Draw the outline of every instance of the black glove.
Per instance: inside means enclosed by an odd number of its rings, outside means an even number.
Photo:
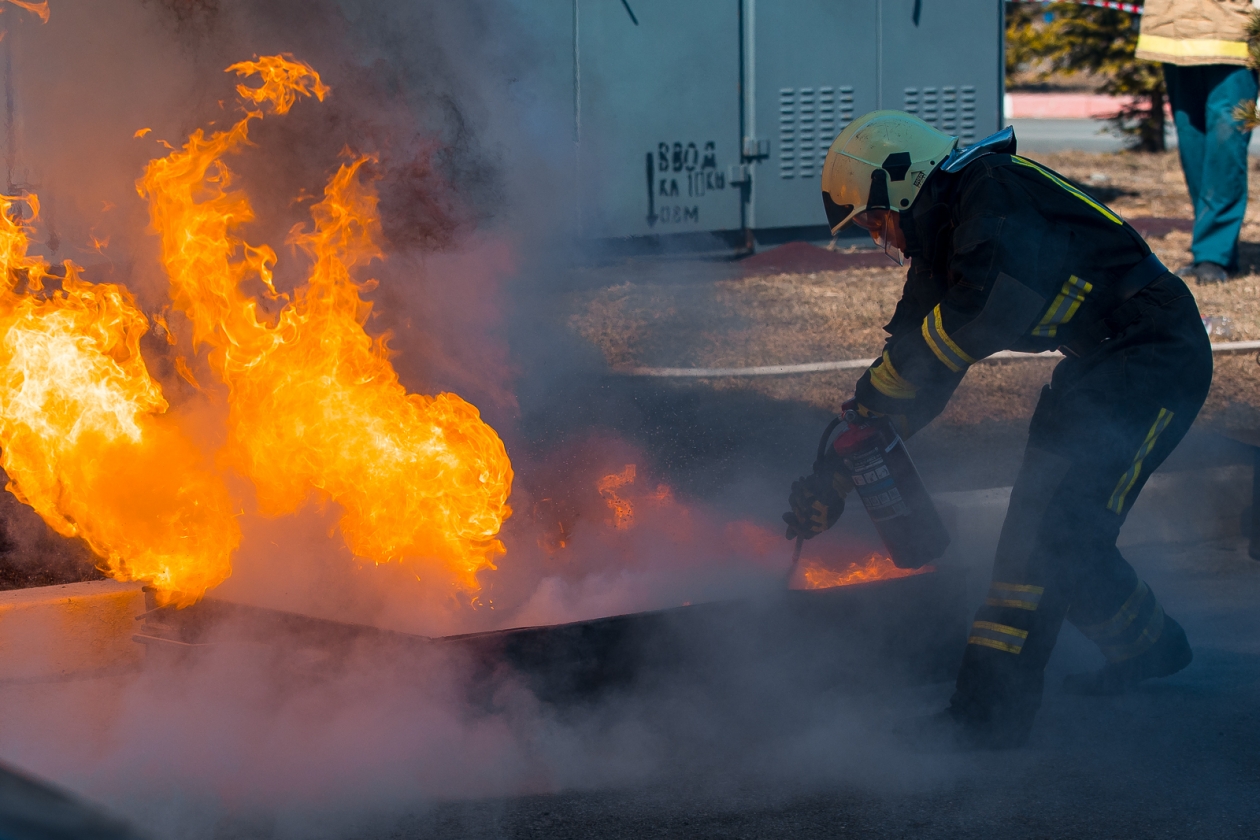
[[[837,456],[816,463],[813,473],[794,482],[788,500],[792,510],[781,517],[787,525],[786,537],[790,540],[802,537],[809,539],[833,526],[844,510],[844,499],[853,485]]]

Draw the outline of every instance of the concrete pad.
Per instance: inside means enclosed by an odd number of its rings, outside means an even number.
[[[1242,537],[1242,514],[1250,503],[1252,467],[1235,465],[1204,470],[1157,472],[1150,478],[1128,516],[1117,543],[1120,547],[1157,544],[1180,544]]]
[[[1235,465],[1209,469],[1155,473],[1148,481],[1129,514],[1116,542],[1121,548],[1155,544],[1179,544],[1233,538],[1242,535],[1242,514],[1250,503],[1252,468]],[[957,564],[987,574],[993,560],[1010,497],[1011,487],[941,493],[933,496],[951,533],[951,546],[942,563],[949,565]]]
[[[131,640],[137,626],[135,619],[145,611],[142,584],[105,580],[0,592],[0,682],[28,682],[121,671],[140,666],[144,648]]]

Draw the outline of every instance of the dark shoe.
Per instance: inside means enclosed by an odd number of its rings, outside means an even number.
[[[1224,283],[1228,281],[1228,273],[1224,267],[1212,262],[1202,262],[1195,265],[1193,271],[1198,284],[1201,285]]]
[[[1192,261],[1192,263],[1188,263],[1175,270],[1175,275],[1185,280],[1197,279],[1196,266]]]
[[[1183,629],[1172,617],[1165,616],[1164,628],[1158,641],[1143,654],[1117,663],[1109,663],[1102,669],[1089,673],[1066,675],[1064,682],[1065,693],[1083,696],[1106,696],[1123,694],[1145,679],[1158,678],[1171,675],[1187,667],[1192,660],[1193,654]]]

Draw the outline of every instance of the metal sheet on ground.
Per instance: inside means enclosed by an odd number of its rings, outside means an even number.
[[[154,658],[196,656],[198,649],[237,644],[272,647],[287,670],[325,671],[360,651],[388,651],[397,668],[406,668],[410,657],[452,657],[465,667],[472,696],[488,698],[504,676],[521,680],[542,701],[560,705],[589,701],[615,691],[646,690],[687,683],[718,694],[738,689],[751,672],[808,690],[864,690],[947,679],[955,668],[965,641],[967,618],[965,572],[939,571],[897,579],[822,590],[789,591],[757,600],[719,602],[549,626],[520,628],[451,637],[431,638],[209,599],[184,610],[156,609],[148,613],[136,640],[147,645]]]

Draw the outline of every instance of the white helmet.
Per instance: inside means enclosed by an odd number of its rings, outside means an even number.
[[[882,110],[868,113],[850,123],[835,140],[827,155],[822,174],[822,196],[829,224],[833,235],[866,209],[905,210],[912,204],[927,177],[942,164],[958,144],[958,138],[940,132],[922,120],[902,111]]]

